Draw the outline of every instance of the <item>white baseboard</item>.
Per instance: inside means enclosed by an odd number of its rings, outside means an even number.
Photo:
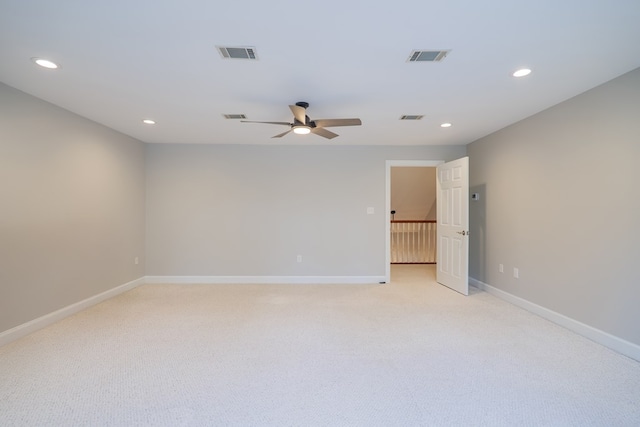
[[[568,317],[501,290],[471,277],[469,279],[470,284],[499,298],[524,309],[557,324],[626,356],[634,359],[640,361],[640,346],[603,331],[590,326]]]
[[[74,314],[94,305],[123,293],[145,283],[144,277],[140,278],[86,299],[70,305],[56,311],[40,317],[0,333],[0,346],[7,344]]]
[[[168,283],[173,284],[375,284],[386,281],[385,276],[146,276],[145,281],[149,284],[164,284]]]

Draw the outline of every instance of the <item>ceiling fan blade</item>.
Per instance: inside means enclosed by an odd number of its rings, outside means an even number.
[[[347,119],[326,119],[314,120],[315,125],[319,127],[325,127],[346,126],[355,126],[363,124],[359,118],[349,118]]]
[[[325,138],[330,139],[337,137],[339,135],[328,130],[320,127],[316,127],[311,129],[311,133],[321,136]]]
[[[297,105],[288,105],[291,110],[296,120],[303,124],[306,124],[306,109]]]
[[[277,135],[271,137],[274,138],[280,138],[286,135],[292,131],[292,129],[291,129],[287,131]]]
[[[241,120],[241,122],[248,123],[256,123],[269,124],[282,125],[293,126],[293,124],[286,122],[279,122],[261,121],[253,121]]]

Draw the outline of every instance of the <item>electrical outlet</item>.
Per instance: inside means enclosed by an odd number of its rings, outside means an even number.
[[[519,269],[514,267],[513,272],[513,277],[515,278],[519,278]]]
[[[503,264],[499,264],[498,269],[498,270],[500,273],[504,273],[504,266]]]
[[[297,263],[302,263],[302,255],[297,255],[297,260],[296,258]]]
[[[139,259],[140,258],[136,257],[134,259],[134,264],[137,265],[139,264]]]

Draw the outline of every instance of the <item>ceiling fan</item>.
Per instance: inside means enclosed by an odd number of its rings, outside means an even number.
[[[311,120],[305,113],[310,103],[304,102],[298,102],[294,105],[288,105],[294,116],[293,123],[285,122],[252,121],[242,120],[242,122],[249,123],[261,123],[268,124],[285,125],[291,127],[287,131],[274,136],[271,138],[280,138],[286,135],[292,131],[297,134],[305,134],[312,133],[328,139],[336,138],[339,135],[326,129],[327,127],[346,126],[356,126],[362,124],[360,118],[336,119],[327,119]]]

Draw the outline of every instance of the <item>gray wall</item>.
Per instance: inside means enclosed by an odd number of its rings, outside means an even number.
[[[469,145],[471,192],[481,193],[480,202],[471,202],[470,275],[478,280],[633,343],[640,344],[640,228],[638,224],[640,210],[640,68]],[[519,267],[520,279],[513,279],[513,267]],[[504,263],[505,273],[498,273],[498,263]]]
[[[391,167],[391,210],[396,210],[395,220],[435,220],[437,211],[436,206],[436,167]]]
[[[244,276],[385,276],[385,194],[386,160],[449,160],[466,155],[466,147],[394,147],[288,146],[228,146],[171,144],[147,146],[147,275]],[[367,207],[374,207],[375,215],[366,215]],[[297,254],[303,255],[303,263],[296,263]]]
[[[102,292],[144,276],[144,144],[0,83],[0,332],[6,330]],[[140,257],[140,265],[134,265],[135,256]]]

